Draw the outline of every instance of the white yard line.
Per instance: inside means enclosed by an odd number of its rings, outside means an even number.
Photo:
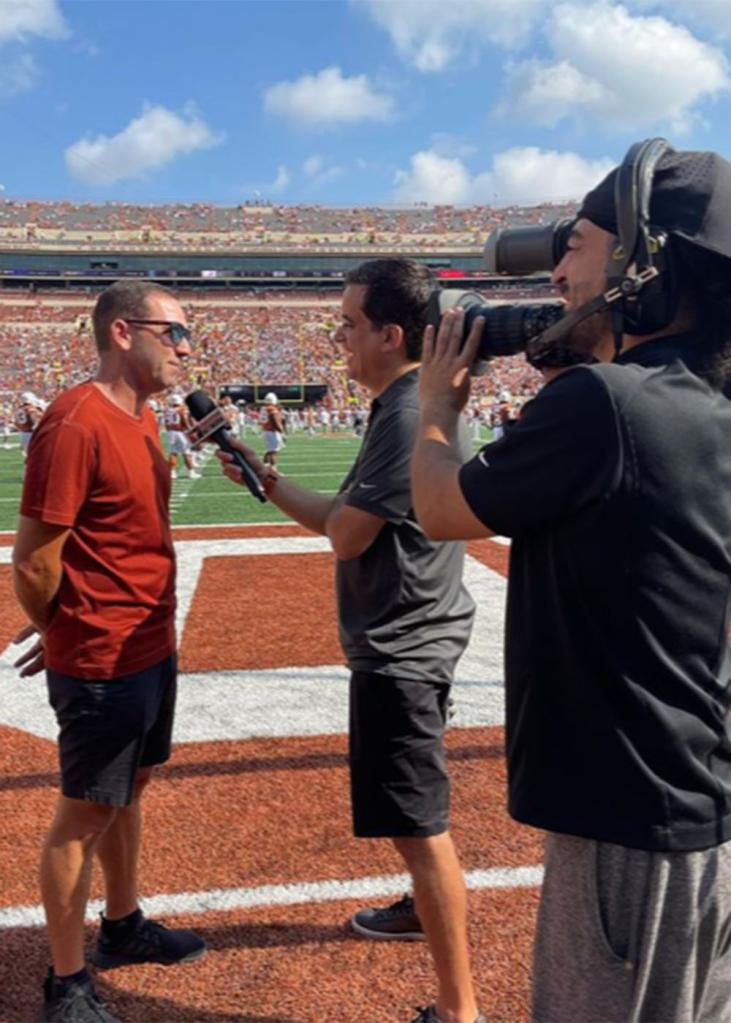
[[[179,511],[182,505],[190,495],[191,488],[196,481],[187,476],[173,481],[173,487],[170,502],[170,509],[171,515]],[[202,470],[208,462],[212,456],[212,449],[209,448],[203,451],[203,457],[200,465],[196,467],[196,471]]]
[[[411,884],[410,875],[402,874],[258,886],[160,894],[141,899],[141,907],[148,916],[199,915],[211,912],[229,912],[261,907],[319,903],[357,899],[376,900],[402,894]],[[467,889],[474,890],[538,887],[542,881],[543,871],[540,865],[509,868],[476,869],[464,872]],[[11,906],[0,910],[0,929],[45,926],[45,919],[42,904]],[[93,923],[104,908],[102,900],[94,900],[87,905],[86,920]]]

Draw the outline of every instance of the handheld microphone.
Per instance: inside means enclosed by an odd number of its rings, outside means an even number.
[[[228,423],[223,413],[206,392],[199,390],[185,396],[185,402],[195,423],[188,435],[195,445],[205,440],[211,440],[233,457],[234,464],[241,470],[243,481],[253,496],[263,503],[268,501],[262,484],[254,471],[241,453],[233,447],[229,440]]]

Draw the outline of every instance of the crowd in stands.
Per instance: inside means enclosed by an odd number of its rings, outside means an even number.
[[[475,206],[471,207],[417,205],[406,207],[357,207],[289,206],[261,203],[247,203],[232,207],[198,203],[148,206],[124,203],[78,203],[1,199],[0,204],[0,243],[19,248],[77,248],[114,247],[139,251],[166,249],[207,251],[253,249],[297,249],[321,246],[337,249],[388,245],[394,252],[421,247],[480,250],[488,232],[502,226],[546,223],[575,213],[575,203],[498,207]]]
[[[337,414],[368,404],[364,392],[346,376],[345,361],[333,335],[338,322],[339,299],[334,292],[329,299],[301,301],[291,295],[259,295],[256,299],[207,301],[197,294],[183,298],[195,341],[195,349],[186,364],[186,378],[179,384],[182,391],[203,387],[215,394],[221,386],[235,382],[273,384],[308,382],[328,384],[328,392],[323,406]],[[47,402],[59,392],[92,376],[97,361],[91,332],[90,313],[93,300],[63,292],[39,297],[0,297],[0,412],[7,414],[20,391],[31,391]],[[516,410],[536,389],[540,380],[522,356],[492,360],[486,375],[475,380],[472,403],[477,410],[491,409],[507,397]]]

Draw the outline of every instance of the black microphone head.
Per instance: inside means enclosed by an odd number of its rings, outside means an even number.
[[[212,411],[217,408],[216,404],[204,390],[197,390],[186,396],[184,400],[194,420],[199,421]]]

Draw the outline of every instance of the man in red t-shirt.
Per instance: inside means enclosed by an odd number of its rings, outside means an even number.
[[[84,964],[83,929],[93,854],[101,860],[106,886],[106,907],[93,960],[101,968],[148,961],[171,963],[198,958],[206,944],[191,931],[171,931],[145,918],[138,906],[136,880],[141,824],[140,797],[154,766],[169,758],[175,695],[175,565],[168,510],[170,476],[148,397],[174,384],[190,351],[190,335],[182,307],[170,292],[152,283],[122,281],[103,291],[92,314],[100,367],[95,379],[66,391],[53,402],[36,431],[28,459],[13,562],[16,596],[40,634],[51,702],[59,724],[61,794],[41,860],[41,892],[46,913],[53,964],[44,986],[43,1021],[115,1020],[97,998]]]

